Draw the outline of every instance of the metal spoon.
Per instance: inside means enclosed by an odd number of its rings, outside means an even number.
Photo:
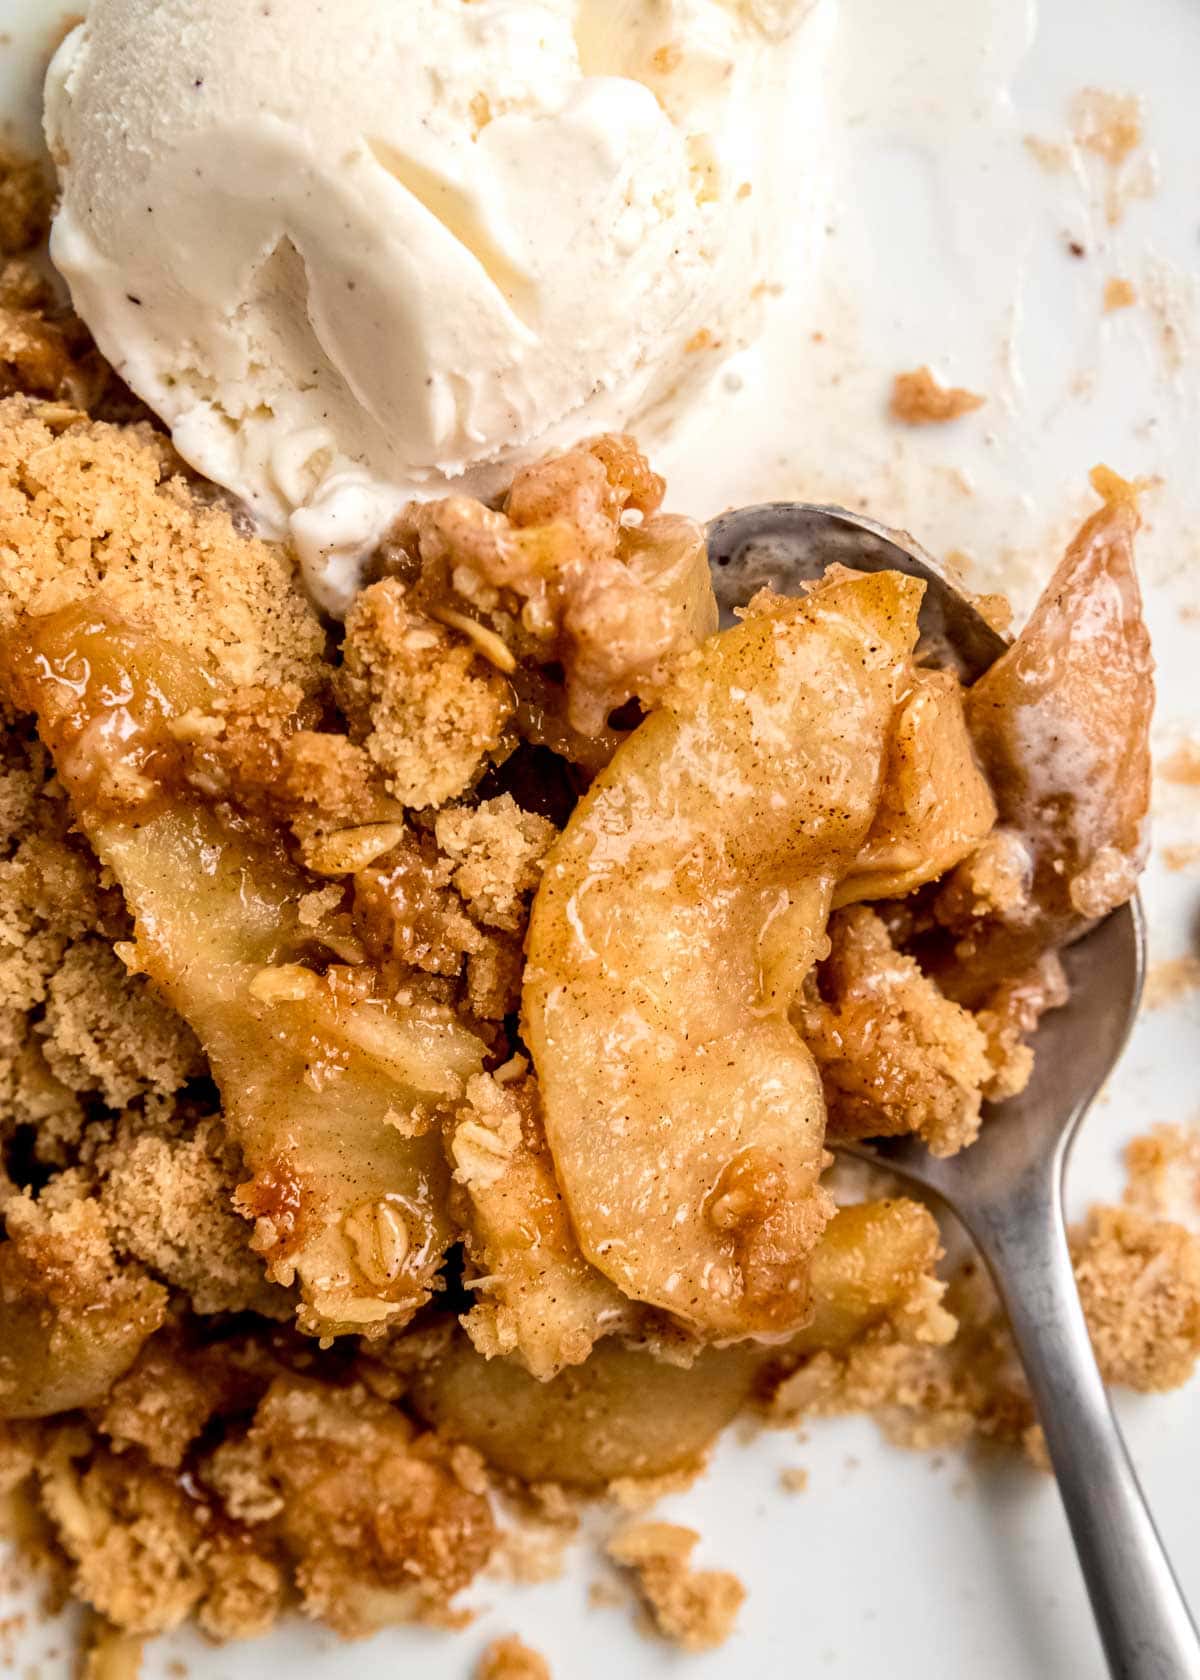
[[[1001,1293],[1040,1418],[1111,1673],[1120,1680],[1200,1680],[1200,1639],[1145,1502],[1097,1368],[1070,1261],[1063,1207],[1064,1165],[1080,1123],[1123,1049],[1140,1000],[1146,943],[1139,900],[1114,913],[1062,954],[1072,991],[1069,1004],[1046,1015],[1037,1033],[1035,1072],[1026,1090],[990,1113],[978,1141],[955,1158],[936,1160],[915,1139],[890,1139],[853,1149],[942,1198],[971,1233]],[[1005,651],[1007,645],[942,568],[907,536],[835,507],[772,503],[719,517],[709,528],[709,557],[723,624],[763,585],[791,594],[838,562],[863,571],[895,569],[920,578],[928,585],[921,617],[922,648],[971,683]]]

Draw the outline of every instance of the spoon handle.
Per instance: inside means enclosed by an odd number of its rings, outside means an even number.
[[[969,1222],[1002,1295],[1044,1432],[1113,1680],[1200,1680],[1200,1638],[1148,1509],[1098,1370],[1071,1266],[1062,1203],[1060,1174],[1043,1172],[994,1206],[971,1208]]]

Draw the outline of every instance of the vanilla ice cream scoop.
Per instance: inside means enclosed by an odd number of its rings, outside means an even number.
[[[752,330],[752,298],[765,270],[772,170],[796,154],[785,145],[789,80],[811,0],[197,0],[93,0],[87,20],[60,47],[46,81],[46,131],[63,187],[50,252],[105,355],[170,426],[180,453],[200,471],[242,498],[268,533],[293,537],[317,600],[337,612],[352,598],[362,561],[406,499],[460,489],[486,496],[522,458],[606,426],[631,424],[689,386]]]

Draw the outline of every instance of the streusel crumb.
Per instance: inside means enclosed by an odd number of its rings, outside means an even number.
[[[280,1378],[259,1405],[241,1451],[236,1480],[231,1484],[218,1472],[217,1486],[252,1485],[255,1501],[290,1557],[306,1611],[348,1636],[361,1636],[398,1620],[445,1620],[451,1599],[485,1564],[495,1542],[495,1525],[472,1460],[430,1435],[421,1435],[401,1412],[357,1387],[338,1390],[322,1383]],[[255,1506],[242,1493],[235,1504],[250,1523]]]
[[[169,628],[170,640],[232,683],[294,682],[307,692],[324,681],[324,632],[303,594],[287,551],[243,534],[225,506],[201,500],[165,438],[145,425],[115,426],[74,417],[64,425],[35,402],[15,396],[0,403],[0,627],[10,627],[22,610],[39,615],[89,598],[101,584],[113,609],[139,623]]]
[[[558,833],[550,822],[534,813],[524,812],[508,794],[468,807],[452,807],[438,812],[434,830],[440,850],[456,865],[452,882],[478,921],[511,932],[523,929],[527,904],[541,877],[541,863]]]
[[[49,980],[41,1030],[49,1070],[65,1086],[77,1093],[99,1091],[108,1107],[120,1108],[147,1092],[170,1096],[206,1069],[201,1049],[192,1031],[149,990],[144,980],[130,975],[109,943],[95,937],[74,942]]]
[[[689,1559],[701,1536],[693,1530],[666,1522],[646,1522],[625,1527],[607,1545],[608,1557],[631,1572],[660,1633],[688,1651],[699,1652],[721,1646],[732,1633],[747,1592],[739,1579],[728,1571],[692,1570]]]
[[[362,592],[347,615],[343,666],[338,678],[338,693],[355,739],[361,741],[382,772],[389,791],[405,806],[421,809],[442,804],[470,789],[499,747],[515,704],[509,682],[477,653],[472,643],[412,607],[400,582],[389,578]]]
[[[238,1153],[229,1145],[218,1117],[132,1111],[121,1118],[108,1141],[98,1144],[93,1160],[99,1203],[114,1243],[190,1298],[195,1311],[201,1314],[254,1311],[275,1319],[290,1318],[295,1306],[286,1291],[266,1281],[262,1261],[250,1248],[251,1226],[236,1211],[232,1195],[245,1176]]]

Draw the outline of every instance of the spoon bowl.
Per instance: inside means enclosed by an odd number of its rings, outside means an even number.
[[[1122,1680],[1200,1680],[1200,1640],[1145,1503],[1097,1368],[1071,1265],[1063,1203],[1065,1161],[1080,1124],[1125,1046],[1139,1004],[1145,968],[1145,929],[1137,897],[1093,927],[1081,922],[1075,940],[1061,953],[1071,992],[1067,1004],[1044,1015],[1033,1040],[1034,1072],[1022,1094],[986,1108],[978,1141],[955,1156],[938,1160],[912,1136],[841,1146],[935,1193],[957,1214],[977,1244],[999,1288],[1038,1411],[1111,1673]],[[709,558],[723,626],[763,587],[794,596],[836,564],[862,571],[898,570],[918,578],[927,586],[920,617],[919,661],[953,669],[967,685],[981,677],[1010,644],[983,617],[962,585],[906,535],[840,508],[805,504],[768,504],[727,513],[708,528]]]

